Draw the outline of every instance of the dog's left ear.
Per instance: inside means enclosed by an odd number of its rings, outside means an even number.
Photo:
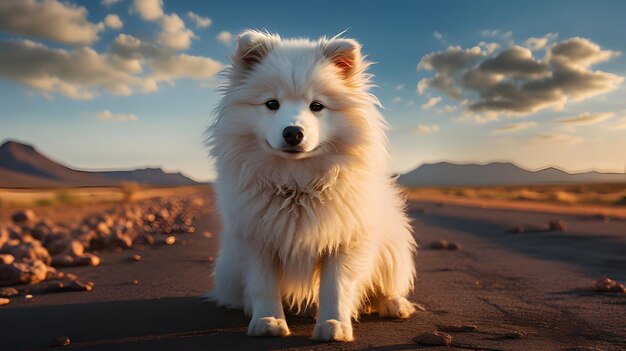
[[[349,78],[359,71],[359,69],[361,62],[361,46],[355,39],[335,38],[329,41],[324,45],[323,50],[324,55],[334,63],[341,71],[345,78]]]
[[[248,71],[263,60],[280,40],[279,36],[255,30],[245,30],[237,36],[237,47],[234,54],[231,58],[234,67],[242,71]]]

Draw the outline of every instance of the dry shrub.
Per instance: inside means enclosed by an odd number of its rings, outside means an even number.
[[[545,195],[542,194],[528,189],[522,188],[515,193],[514,199],[519,200],[523,200],[540,201],[545,199]]]
[[[136,200],[138,194],[143,188],[144,187],[140,184],[135,182],[122,182],[120,185],[120,189],[122,193],[123,197],[123,201],[128,202],[132,202]]]
[[[577,203],[578,201],[578,197],[574,194],[564,191],[554,191],[556,192],[550,194],[550,199],[554,201],[566,203]]]

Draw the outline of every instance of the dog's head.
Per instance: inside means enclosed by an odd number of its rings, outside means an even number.
[[[309,159],[323,154],[348,152],[364,139],[371,122],[367,120],[368,108],[375,108],[378,103],[375,97],[368,93],[369,77],[364,71],[368,64],[362,60],[359,43],[351,39],[335,38],[312,41],[303,39],[285,40],[276,35],[250,30],[238,35],[237,47],[231,59],[232,66],[227,72],[228,83],[224,88],[224,97],[220,106],[219,123],[223,123],[220,132],[241,139],[267,155],[289,160]]]

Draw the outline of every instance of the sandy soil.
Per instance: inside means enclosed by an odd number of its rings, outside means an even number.
[[[417,240],[422,246],[416,263],[419,273],[416,289],[410,298],[426,308],[407,321],[383,320],[374,315],[364,317],[355,324],[356,341],[352,343],[319,343],[309,340],[315,321],[311,318],[287,316],[293,335],[286,338],[252,338],[245,336],[248,321],[242,312],[222,309],[197,297],[211,288],[211,264],[208,257],[215,255],[218,242],[219,223],[209,202],[202,218],[196,223],[197,233],[179,236],[179,244],[169,247],[150,247],[145,250],[106,253],[102,266],[67,269],[97,283],[93,292],[71,292],[36,296],[32,299],[16,298],[0,309],[0,350],[46,349],[56,336],[69,336],[75,350],[137,350],[288,349],[300,348],[325,350],[336,349],[410,350],[430,347],[417,345],[411,340],[416,335],[454,325],[475,325],[475,332],[450,332],[453,338],[452,350],[626,350],[626,294],[599,294],[587,290],[602,275],[626,282],[626,220],[613,219],[606,222],[589,215],[544,213],[471,207],[414,201],[410,204]],[[562,219],[570,226],[567,232],[511,234],[507,231],[515,225],[540,226],[554,219]],[[429,250],[427,243],[443,238],[459,243],[460,251]],[[136,252],[144,257],[140,262],[129,262],[128,257]],[[206,230],[215,233],[212,239],[202,236]],[[139,285],[130,284],[137,278]]]
[[[578,204],[556,203],[516,200],[489,199],[475,198],[466,198],[443,194],[438,192],[429,192],[425,191],[415,194],[409,194],[409,199],[415,201],[421,201],[450,204],[464,206],[485,208],[492,209],[504,209],[522,211],[551,213],[558,214],[590,215],[614,217],[621,219],[626,219],[626,206],[613,206],[585,204]]]

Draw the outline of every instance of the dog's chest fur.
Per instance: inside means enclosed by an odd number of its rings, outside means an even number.
[[[282,265],[290,264],[294,260],[314,260],[321,256],[335,251],[340,248],[352,245],[357,235],[363,231],[364,220],[359,209],[360,193],[347,175],[335,170],[304,184],[282,182],[278,184],[268,179],[259,178],[257,182],[250,184],[244,192],[242,214],[247,217],[241,221],[250,224],[244,231],[244,236],[269,255],[274,255]]]

